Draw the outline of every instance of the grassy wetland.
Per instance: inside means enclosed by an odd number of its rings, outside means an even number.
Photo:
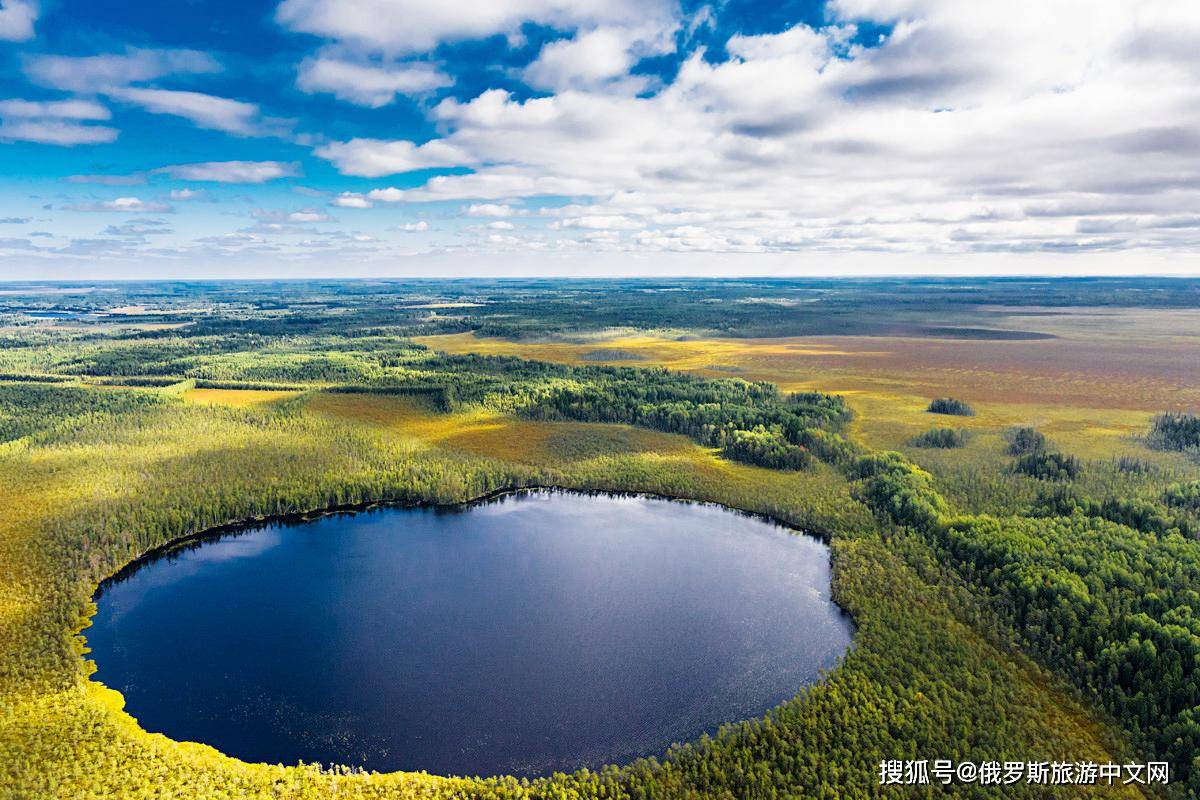
[[[747,281],[658,282],[428,282],[26,285],[2,298],[0,325],[0,795],[21,798],[191,797],[232,798],[837,798],[886,796],[1189,797],[1200,793],[1200,446],[1191,415],[1200,410],[1200,284],[1168,280],[1014,281]],[[143,730],[114,690],[94,681],[85,639],[96,584],[154,547],[229,522],[367,503],[457,503],[526,485],[629,491],[708,501],[772,517],[830,541],[834,598],[855,622],[854,644],[836,669],[760,719],[732,720],[717,733],[632,763],[535,779],[364,772],[353,765],[253,764]],[[881,760],[937,758],[967,761],[1170,762],[1171,785],[880,787]],[[938,397],[969,404],[972,415],[929,413]]]

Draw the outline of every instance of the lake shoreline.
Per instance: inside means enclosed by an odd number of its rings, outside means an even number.
[[[448,531],[471,525],[471,519],[509,520],[508,535],[497,541],[509,541],[501,550],[488,550],[488,564],[504,563],[503,558],[494,558],[504,551],[515,552],[517,559],[535,559],[513,563],[532,563],[547,553],[577,552],[584,547],[584,553],[625,541],[624,545],[608,550],[619,558],[605,558],[603,562],[589,561],[587,570],[544,570],[542,574],[572,576],[583,579],[575,590],[592,579],[583,576],[602,575],[597,586],[625,585],[630,590],[614,594],[624,600],[617,602],[618,610],[610,617],[585,612],[580,619],[630,619],[620,611],[620,602],[653,610],[660,607],[655,598],[671,598],[670,589],[660,589],[662,586],[672,587],[671,575],[691,575],[692,586],[703,585],[703,598],[693,598],[685,606],[694,613],[694,609],[704,609],[707,598],[721,597],[730,580],[727,576],[754,574],[757,588],[752,592],[745,591],[729,596],[742,598],[732,603],[719,603],[720,608],[740,608],[739,603],[750,603],[746,598],[758,597],[771,583],[764,576],[774,574],[775,565],[792,563],[782,550],[768,562],[758,563],[764,551],[760,542],[776,542],[770,546],[787,548],[786,554],[797,553],[804,562],[812,567],[797,568],[779,573],[788,576],[784,585],[795,586],[799,575],[812,575],[803,579],[803,586],[818,587],[810,596],[806,588],[802,597],[789,589],[786,594],[781,590],[776,602],[760,605],[756,611],[748,606],[741,614],[735,614],[737,631],[763,630],[775,632],[770,637],[770,642],[790,642],[794,631],[807,631],[801,638],[805,644],[762,675],[781,683],[773,688],[760,706],[755,700],[742,709],[742,700],[731,701],[737,694],[723,691],[703,692],[707,703],[734,703],[700,726],[671,732],[670,725],[663,728],[666,743],[644,740],[645,730],[658,730],[660,726],[645,729],[635,726],[631,730],[638,733],[626,742],[621,737],[612,738],[611,732],[594,734],[601,737],[579,752],[584,755],[593,747],[600,747],[593,761],[567,762],[566,766],[548,760],[544,765],[540,759],[547,755],[536,748],[530,750],[530,763],[505,762],[473,767],[468,764],[446,764],[425,758],[408,763],[373,762],[365,755],[358,759],[344,753],[321,753],[302,749],[313,745],[301,737],[298,753],[306,762],[315,758],[332,763],[362,764],[365,769],[387,772],[427,767],[437,774],[515,774],[529,777],[545,777],[553,771],[600,767],[601,764],[624,764],[652,755],[661,755],[670,749],[670,744],[696,741],[705,733],[714,736],[719,727],[736,721],[762,718],[814,683],[824,680],[829,671],[838,668],[856,640],[857,626],[850,615],[830,597],[832,563],[827,543],[814,536],[796,537],[802,531],[765,515],[732,509],[719,503],[626,491],[610,491],[605,489],[576,490],[559,486],[507,487],[464,503],[373,502],[329,507],[315,512],[275,515],[273,518],[255,518],[219,526],[171,542],[168,546],[155,548],[108,579],[97,589],[92,631],[87,631],[87,640],[94,651],[93,659],[101,670],[92,680],[121,693],[132,707],[127,709],[147,729],[176,739],[206,743],[219,751],[247,763],[288,763],[293,752],[278,743],[265,745],[265,751],[256,749],[258,744],[247,746],[236,737],[225,739],[206,729],[202,721],[198,728],[182,726],[164,720],[171,720],[171,711],[165,715],[160,704],[144,687],[155,685],[155,679],[144,676],[128,678],[138,672],[124,661],[124,654],[150,643],[147,653],[162,653],[160,644],[173,640],[171,631],[188,631],[191,623],[200,635],[192,637],[185,632],[178,652],[189,652],[183,642],[199,642],[199,651],[185,658],[184,664],[207,664],[208,654],[226,652],[238,653],[234,661],[248,658],[255,663],[249,652],[238,649],[245,645],[239,644],[232,650],[223,644],[222,634],[207,633],[210,630],[240,630],[240,623],[213,627],[196,626],[192,617],[196,609],[210,609],[204,612],[244,620],[249,609],[274,608],[269,590],[264,585],[285,585],[287,589],[280,597],[305,597],[309,587],[326,585],[322,582],[333,564],[345,564],[336,570],[340,576],[338,586],[347,587],[346,569],[369,576],[360,582],[365,587],[384,585],[370,576],[378,564],[390,563],[384,558],[354,561],[363,557],[364,550],[356,550],[355,539],[348,534],[357,528],[362,531],[380,531],[375,518],[385,521],[395,515],[408,515],[402,526],[386,531],[387,535],[374,541],[385,543],[382,548],[422,548],[421,541],[436,542],[435,548],[449,547],[452,542],[467,541],[444,535]],[[175,595],[178,608],[173,607],[171,596],[159,596],[150,603],[143,603],[142,609],[159,609],[137,612],[142,614],[137,623],[124,615],[132,613],[129,598],[141,598],[145,587],[175,585],[174,580],[161,584],[159,574],[151,570],[148,578],[140,569],[144,565],[167,571],[183,569],[175,574],[188,577],[196,574],[193,566],[177,567],[176,564],[209,564],[205,569],[221,569],[236,576],[220,589],[216,583],[192,584],[203,588]],[[455,575],[468,574],[495,595],[490,602],[499,603],[513,583],[508,579],[513,573],[492,574],[465,569],[460,564],[472,564],[469,548],[463,561],[453,561],[456,566],[432,569],[433,581],[453,581]],[[712,646],[703,648],[704,658],[684,659],[685,664],[722,664],[721,655],[729,647],[743,654],[736,658],[744,659],[751,653],[753,664],[758,657],[752,654],[772,652],[771,646],[760,649],[757,645],[748,649],[728,644],[740,640],[738,635],[719,636]],[[274,568],[260,572],[253,568],[231,573],[223,565],[230,557],[222,553],[259,557],[259,553],[274,552]],[[552,545],[549,551],[524,538],[540,528],[529,523],[512,521],[543,519],[546,513],[555,521],[550,527],[542,527],[543,534],[556,534],[544,541],[575,542],[580,544]],[[692,554],[709,552],[706,542],[724,540],[724,554],[717,560],[708,562],[713,566],[700,569],[688,568],[692,558],[712,558]],[[658,533],[668,537],[661,541],[669,543],[673,537],[674,556],[663,562],[673,569],[648,569],[647,565],[656,563],[644,554],[661,552]],[[411,646],[384,650],[388,653],[420,652],[423,639],[409,631],[401,640]],[[158,655],[138,662],[151,665],[147,676],[176,674],[169,664],[157,663]],[[426,585],[425,573],[399,572],[403,587]],[[387,601],[376,610],[402,606],[406,595],[388,586]],[[397,747],[385,741],[384,745],[369,737],[363,739],[364,753],[377,751],[369,748],[382,748],[378,752]],[[815,656],[811,671],[806,672],[810,653],[820,653],[824,645],[837,640],[836,653]],[[665,631],[665,618],[648,617],[654,623],[640,626],[639,631]],[[285,637],[287,641],[316,643],[327,640],[320,636],[290,635]],[[559,613],[546,618],[570,621],[574,604],[563,604]],[[291,526],[322,526],[315,531],[324,535],[319,538],[306,537],[303,529],[290,531]],[[727,621],[719,614],[704,616],[712,621],[706,628],[717,630]],[[466,742],[481,742],[489,739],[478,730],[473,735],[468,724]],[[629,686],[640,686],[654,697],[656,682],[631,682]],[[572,675],[579,671],[568,668],[572,666],[570,657],[558,657],[568,667],[553,674]],[[393,629],[404,632],[412,620],[404,614],[397,618],[398,625]],[[767,539],[733,535],[754,530],[771,534]],[[520,603],[519,608],[560,608],[554,604]],[[413,709],[422,707],[420,703],[399,703],[397,700],[388,707]],[[201,547],[216,547],[216,558],[196,554]],[[350,647],[340,645],[330,652],[359,652],[350,637]],[[605,632],[611,624],[603,623],[596,637],[588,638],[603,643]],[[264,575],[288,575],[281,583],[270,584]],[[391,618],[386,613],[370,613],[364,617],[377,621]],[[574,623],[566,626],[571,631],[588,631],[587,625]],[[604,591],[582,591],[581,597],[603,597]],[[504,664],[504,648],[488,652]],[[746,683],[745,688],[757,691],[770,683]],[[326,675],[325,669],[316,668],[303,671],[306,675]],[[596,654],[585,659],[587,664],[603,663],[603,658]],[[552,638],[553,641],[567,641],[569,636],[559,630]],[[515,583],[524,586],[539,586],[538,581],[521,579]],[[610,742],[628,746],[628,750],[609,750]],[[265,622],[256,618],[249,628],[262,629]],[[454,591],[444,596],[469,597],[469,592]],[[603,697],[614,691],[600,680]],[[207,672],[212,674],[227,674],[225,666]],[[363,731],[391,730],[374,724]],[[570,702],[554,703],[553,708],[570,708]],[[654,674],[668,668],[657,660]],[[319,588],[311,590],[313,597],[326,597]],[[423,539],[431,531],[444,531],[432,539]],[[374,602],[370,591],[364,592],[365,603]],[[703,677],[706,674],[703,667],[689,667]],[[261,697],[267,695],[245,691],[245,697]],[[385,637],[387,634],[375,632],[369,641],[380,641],[376,636]],[[620,663],[640,664],[637,658],[628,658]],[[259,550],[260,542],[271,542],[271,548]],[[420,630],[440,630],[437,622]],[[319,567],[310,574],[305,566],[314,563]],[[674,612],[670,619],[684,619],[688,616]],[[653,702],[638,705],[639,708],[657,708]],[[471,650],[449,647],[452,652],[469,653]],[[603,578],[608,564],[608,570],[614,570],[612,578]],[[261,596],[268,599],[255,601],[255,592],[265,592]],[[124,631],[119,628],[118,619],[126,618]],[[336,629],[345,633],[355,626],[343,626]],[[682,524],[665,524],[666,519],[683,521]],[[683,726],[686,717],[669,722]],[[730,674],[745,677],[740,667]],[[261,742],[273,743],[272,737],[262,736]],[[522,708],[537,708],[537,703],[523,704]],[[411,670],[399,667],[399,674],[409,674]],[[209,699],[223,696],[215,689]],[[504,618],[520,618],[520,615],[503,614]],[[703,637],[692,635],[688,641],[702,640]],[[517,652],[536,652],[536,649],[518,649]],[[671,682],[675,686],[685,686],[685,681]],[[311,693],[313,697],[325,696],[321,691]],[[452,608],[448,618],[458,619]],[[580,653],[593,645],[580,645]],[[579,536],[561,536],[557,534],[578,533]],[[119,616],[113,616],[113,608],[121,610]],[[611,648],[601,647],[603,653],[613,652]],[[824,609],[809,608],[810,602]],[[514,685],[520,692],[521,678]],[[736,684],[719,683],[727,688]],[[512,494],[513,502],[504,502]],[[348,684],[352,690],[356,684],[352,681]],[[581,733],[581,742],[589,742]],[[115,648],[114,643],[127,642]],[[436,693],[429,695],[436,702]],[[90,633],[96,634],[95,644]],[[596,718],[604,721],[603,713]],[[685,647],[671,652],[683,652]],[[612,611],[608,604],[602,608]],[[619,652],[620,638],[615,651]],[[357,697],[351,690],[348,696]],[[578,719],[590,718],[581,714]],[[379,510],[379,514],[365,513]],[[447,674],[439,669],[436,674]],[[671,692],[684,692],[681,688]]]
[[[340,514],[357,514],[385,508],[410,509],[426,509],[446,512],[466,509],[474,506],[525,493],[543,492],[622,497],[637,497],[690,504],[715,506],[729,511],[775,524],[797,534],[809,536],[829,546],[833,538],[828,532],[801,528],[781,518],[762,512],[752,511],[716,502],[654,492],[601,488],[580,488],[555,484],[531,484],[524,486],[512,486],[494,490],[465,501],[449,503],[440,503],[428,501],[378,500],[334,505],[306,511],[251,516],[232,520],[176,537],[143,552],[123,565],[113,573],[99,581],[91,595],[93,600],[101,596],[106,585],[120,582],[153,561],[194,545],[265,526],[276,524],[292,525]]]

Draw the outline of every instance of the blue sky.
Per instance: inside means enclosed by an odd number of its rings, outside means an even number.
[[[831,0],[827,2],[568,0],[282,0],[278,2],[99,0],[1,0],[0,13],[0,278],[256,275],[832,273],[883,272],[1195,272],[1200,182],[1200,61],[1190,43],[1200,36],[1200,8],[1189,2],[1019,2],[985,10],[949,0]]]

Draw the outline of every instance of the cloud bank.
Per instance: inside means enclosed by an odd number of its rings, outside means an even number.
[[[251,258],[352,258],[357,265],[423,254],[468,259],[477,256],[651,260],[657,254],[920,260],[1011,256],[1017,265],[1066,253],[1190,259],[1200,245],[1200,5],[1190,0],[1016,0],[1002,5],[953,0],[829,0],[808,22],[774,23],[765,33],[726,17],[723,4],[687,12],[669,0],[281,0],[265,24],[294,47],[265,79],[286,83],[256,93],[252,69],[215,50],[119,46],[91,55],[32,52],[18,56],[30,92],[0,100],[0,142],[81,148],[119,147],[127,113],[169,118],[222,139],[227,153],[205,138],[203,156],[164,154],[124,175],[85,166],[63,176],[68,185],[89,183],[97,194],[58,204],[58,209],[139,213],[176,211],[168,203],[201,197],[178,214],[207,215],[204,232],[153,238],[161,253],[197,261],[239,253]],[[221,194],[222,185],[258,192],[307,174],[306,185],[286,189],[313,197],[302,210],[254,213],[288,203]],[[0,5],[0,39],[35,39],[38,6],[13,0]],[[120,186],[151,184],[135,198]],[[354,229],[321,228],[352,218]]]

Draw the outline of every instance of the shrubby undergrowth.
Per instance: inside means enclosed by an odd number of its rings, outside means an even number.
[[[939,398],[930,402],[927,408],[927,412],[931,413],[960,416],[974,416],[974,409],[964,401],[953,398]]]
[[[1200,416],[1181,413],[1169,413],[1159,415],[1153,420],[1148,438],[1151,445],[1161,449],[1181,451],[1190,450],[1200,450]]]

